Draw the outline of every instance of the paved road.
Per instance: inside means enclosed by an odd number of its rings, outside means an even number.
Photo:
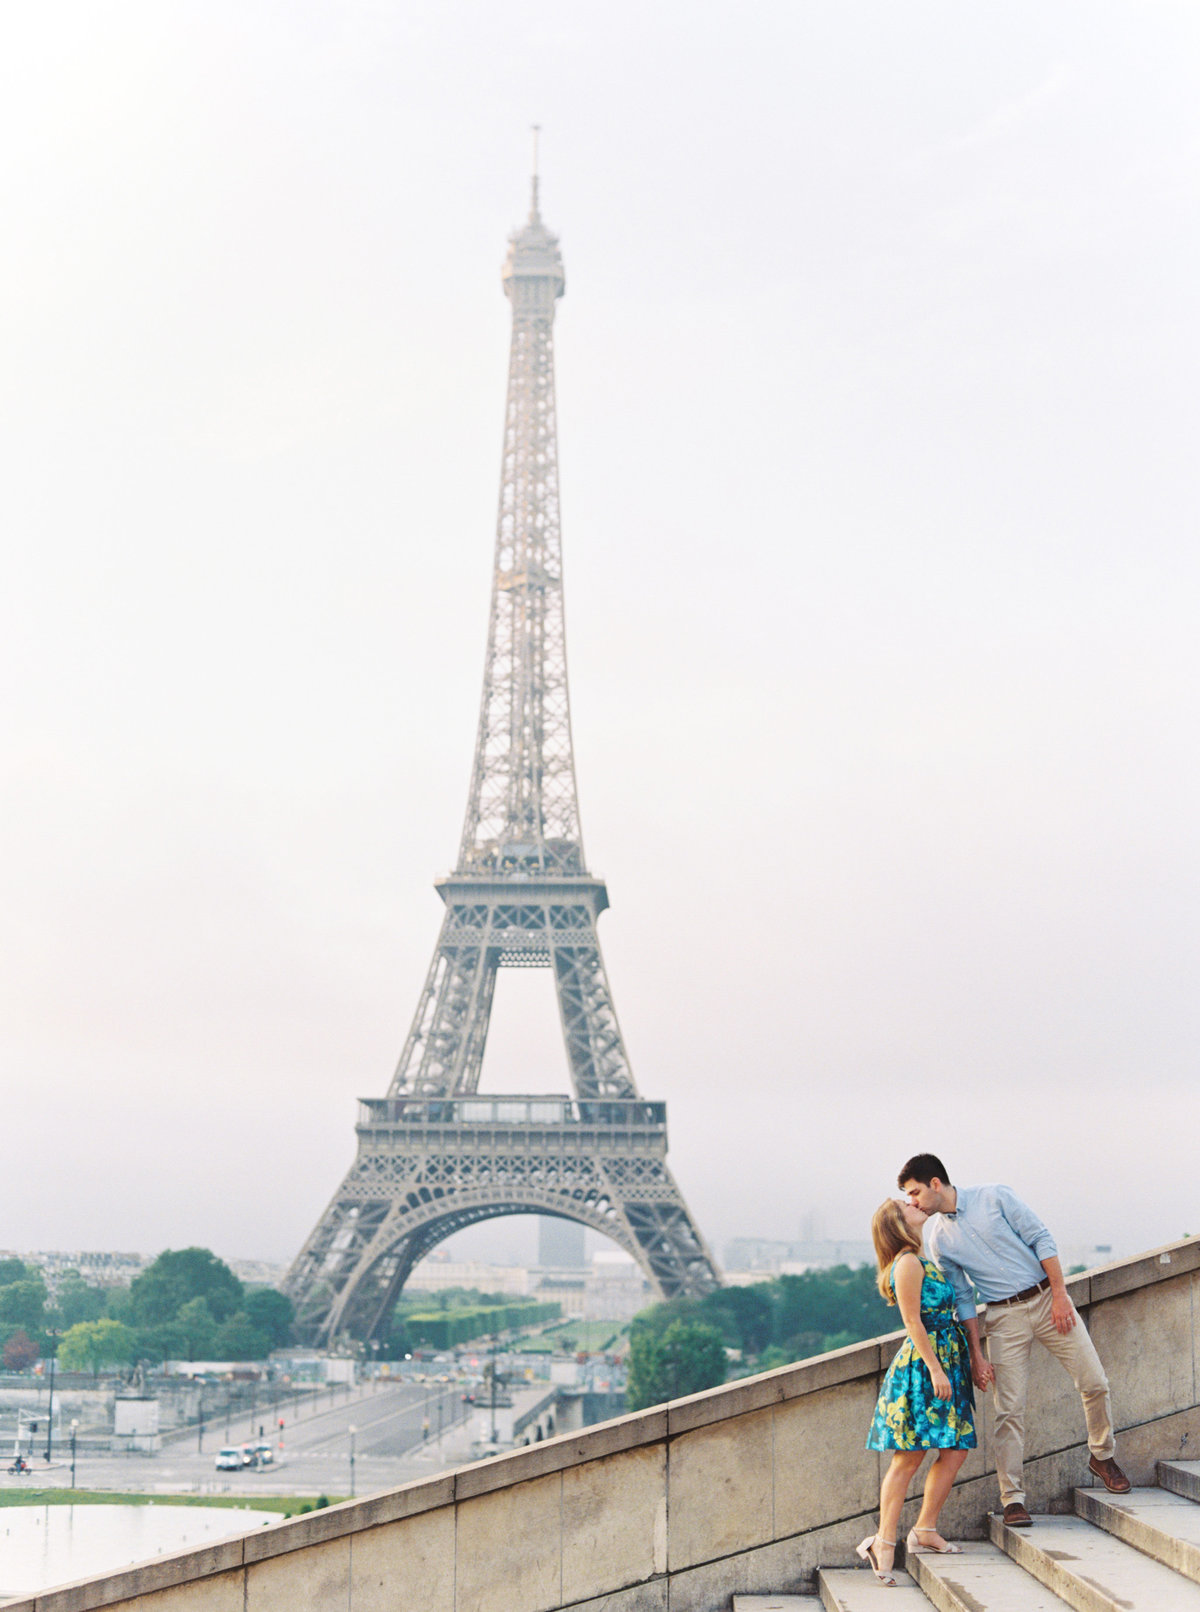
[[[270,1416],[220,1419],[206,1426],[201,1453],[194,1429],[186,1439],[167,1443],[158,1455],[79,1453],[76,1465],[76,1486],[93,1489],[235,1493],[330,1494],[367,1493],[430,1475],[469,1459],[470,1427],[460,1385],[367,1385],[326,1408],[316,1407],[291,1424],[286,1413],[282,1447],[273,1466],[219,1473],[213,1464],[217,1449],[226,1442],[237,1444],[257,1438],[260,1425],[271,1438]],[[56,1447],[54,1464],[48,1469],[39,1457],[27,1478],[0,1476],[3,1487],[67,1487],[70,1483],[69,1451]],[[353,1479],[351,1471],[351,1425],[355,1426]],[[438,1438],[440,1402],[442,1437]]]
[[[421,1447],[428,1437],[436,1439],[439,1424],[445,1432],[462,1419],[467,1408],[462,1402],[462,1390],[455,1384],[441,1385],[405,1385],[381,1390],[357,1402],[333,1407],[321,1416],[284,1430],[285,1450],[293,1456],[318,1452],[348,1455],[350,1426],[356,1426],[355,1444],[357,1456],[401,1456]]]

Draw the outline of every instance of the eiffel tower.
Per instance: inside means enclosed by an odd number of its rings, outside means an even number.
[[[385,1329],[397,1296],[416,1262],[454,1231],[496,1216],[532,1212],[575,1220],[604,1234],[636,1258],[661,1297],[704,1294],[720,1282],[717,1268],[668,1168],[665,1104],[639,1097],[613,1004],[595,925],[609,903],[604,882],[588,871],[581,838],[569,710],[562,583],[552,325],[565,280],[558,243],[540,217],[536,161],[529,219],[511,238],[501,281],[512,308],[512,332],[492,595],[478,736],[456,870],[435,885],[447,907],[430,970],[388,1094],[360,1102],[357,1158],[287,1275],[301,1337],[325,1345],[342,1334],[368,1340]],[[497,969],[552,968],[573,1094],[568,1096],[477,1096]]]

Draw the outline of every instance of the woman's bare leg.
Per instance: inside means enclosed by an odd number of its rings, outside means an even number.
[[[910,1451],[895,1451],[881,1484],[879,1530],[876,1536],[875,1554],[877,1565],[886,1572],[891,1566],[894,1554],[893,1545],[887,1542],[896,1542],[899,1519],[908,1488],[927,1452],[921,1449]]]
[[[925,1531],[920,1535],[922,1545],[938,1547],[946,1543],[936,1531],[939,1515],[956,1477],[969,1452],[964,1449],[948,1449],[941,1451],[927,1473],[921,1508],[916,1527]]]

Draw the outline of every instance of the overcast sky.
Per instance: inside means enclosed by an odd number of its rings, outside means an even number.
[[[542,123],[543,209],[566,258],[557,347],[567,604],[577,761],[588,859],[611,890],[600,935],[639,1087],[669,1104],[672,1167],[707,1236],[793,1236],[814,1208],[832,1233],[858,1237],[910,1151],[939,1150],[956,1181],[1008,1180],[1071,1242],[1139,1249],[1200,1228],[1197,1200],[1197,340],[1200,8],[1174,3],[753,0],[749,3],[395,0],[48,0],[0,11],[0,593],[4,1168],[0,1246],[145,1249],[200,1242],[227,1256],[292,1257],[353,1158],[355,1098],[387,1089],[438,931],[434,877],[454,860],[468,780],[486,628],[508,335],[498,267],[528,198],[529,123]],[[502,973],[484,1077],[495,1090],[562,1089],[567,1078],[548,973]]]

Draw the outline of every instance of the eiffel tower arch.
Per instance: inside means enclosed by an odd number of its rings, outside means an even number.
[[[416,1262],[452,1233],[491,1217],[530,1212],[572,1219],[609,1237],[637,1260],[660,1296],[699,1295],[719,1285],[720,1275],[666,1163],[666,1105],[639,1096],[615,1011],[596,931],[608,901],[605,884],[587,870],[580,829],[568,696],[561,558],[553,349],[553,315],[566,284],[558,242],[541,220],[536,171],[528,222],[511,237],[501,280],[513,315],[492,595],[481,706],[467,809],[455,871],[436,884],[446,909],[430,969],[388,1095],[360,1102],[357,1157],[290,1269],[285,1285],[295,1302],[300,1334],[314,1344],[345,1334],[367,1340],[385,1328],[396,1298]],[[573,1093],[562,1096],[485,1096],[478,1089],[497,971],[503,967],[552,969]]]

